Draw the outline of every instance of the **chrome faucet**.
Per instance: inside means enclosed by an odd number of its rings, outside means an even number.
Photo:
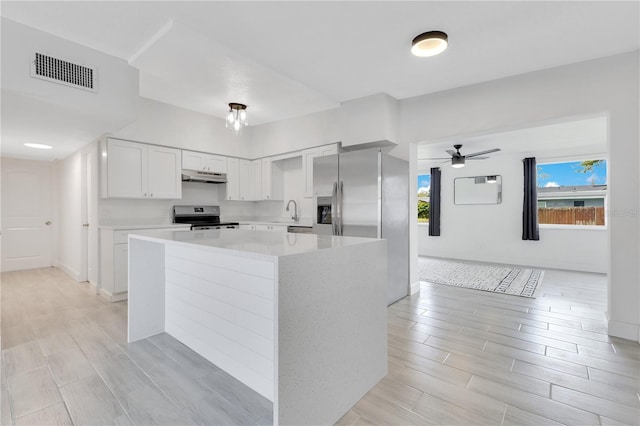
[[[290,209],[290,205],[293,201],[294,205],[294,214],[292,217],[293,221],[297,223],[299,219],[297,211],[297,204],[295,200],[291,199],[292,200],[289,200],[285,210],[288,212]]]

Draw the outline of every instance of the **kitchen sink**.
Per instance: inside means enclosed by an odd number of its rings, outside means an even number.
[[[309,226],[289,225],[287,228],[287,232],[292,233],[305,233],[309,234],[313,233],[313,228]]]

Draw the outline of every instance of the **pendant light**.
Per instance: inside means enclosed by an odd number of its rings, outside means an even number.
[[[243,127],[248,126],[247,113],[246,114],[247,105],[239,103],[229,103],[229,111],[227,115],[226,123],[226,127],[232,129],[236,133],[240,133]]]
[[[417,36],[413,39],[411,51],[415,56],[422,57],[428,57],[437,55],[443,52],[448,46],[448,35],[441,31],[428,31]]]

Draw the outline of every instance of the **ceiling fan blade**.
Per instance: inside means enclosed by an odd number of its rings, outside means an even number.
[[[444,152],[446,152],[453,157],[457,156],[459,154],[456,151],[452,150],[447,150]]]
[[[501,151],[501,149],[499,148],[495,148],[493,149],[487,150],[474,153],[465,155],[467,158],[471,157],[475,157],[481,155],[496,152]]]
[[[450,160],[450,158],[444,157],[439,157],[437,158],[421,158],[417,160]]]
[[[467,155],[466,159],[471,160],[482,160],[490,158],[488,157],[477,157],[479,156],[469,158]]]

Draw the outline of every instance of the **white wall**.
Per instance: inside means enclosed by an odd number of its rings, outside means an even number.
[[[144,98],[140,98],[140,110],[136,120],[130,124],[113,133],[114,137],[190,150],[214,153],[223,155],[250,158],[249,143],[251,127],[244,129],[242,135],[237,135],[225,127],[224,120],[207,115]]]
[[[457,170],[447,165],[442,167],[441,210],[441,237],[428,237],[428,225],[418,225],[419,255],[511,264],[606,273],[608,266],[607,229],[551,229],[542,225],[540,231],[540,241],[522,241],[521,236],[522,232],[523,172],[521,155],[497,155]],[[502,204],[488,205],[454,205],[454,178],[487,175],[502,175]]]
[[[82,223],[83,175],[82,154],[78,152],[57,163],[57,179],[60,190],[58,200],[58,267],[75,279],[80,280],[83,270],[81,249],[83,245]]]
[[[340,108],[326,111],[257,126],[253,126],[249,150],[250,158],[258,158],[283,153],[319,146],[334,143],[341,141],[341,121]]]
[[[550,69],[404,100],[400,106],[402,143],[429,141],[461,135],[472,135],[528,127],[541,123],[578,117],[606,114],[609,118],[609,210],[608,214],[609,234],[609,334],[635,340],[640,339],[640,178],[638,170],[639,142],[639,83],[638,50],[631,53]]]
[[[137,114],[139,96],[138,83],[138,72],[124,60],[30,27],[2,18],[2,121],[3,155],[21,156],[33,155],[21,143],[26,142],[39,142],[54,145],[55,158],[63,158],[73,153],[82,142],[87,142],[105,132],[115,130],[134,120]],[[79,64],[97,68],[97,92],[89,91],[31,77],[30,65],[35,51]]]

